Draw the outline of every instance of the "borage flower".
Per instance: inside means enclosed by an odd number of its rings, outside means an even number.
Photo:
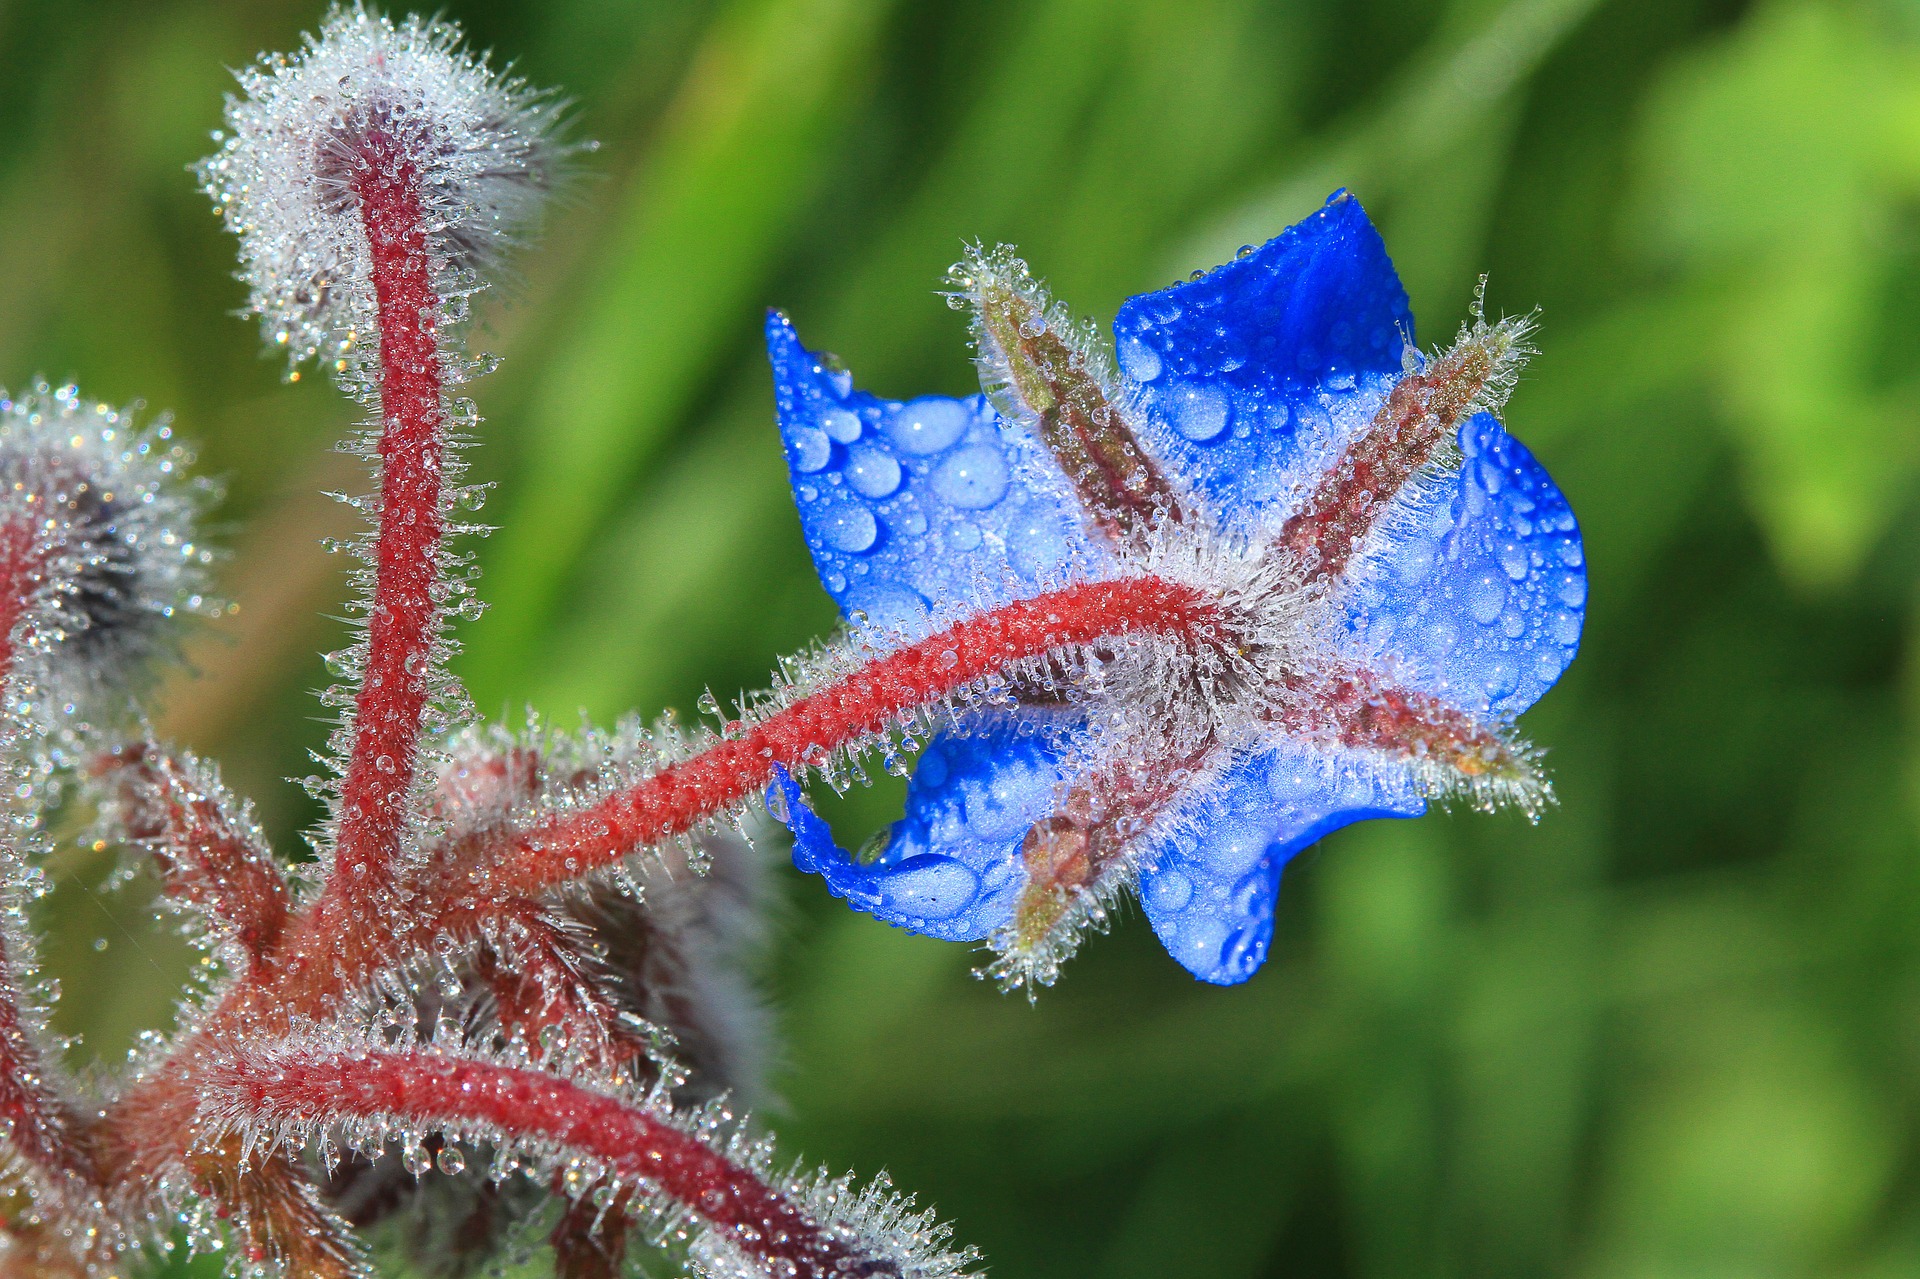
[[[1579,643],[1586,591],[1580,533],[1563,495],[1495,417],[1527,352],[1528,320],[1472,321],[1444,353],[1419,354],[1405,294],[1360,203],[1342,191],[1302,224],[1200,278],[1127,301],[1115,321],[1116,372],[1093,331],[1056,306],[1008,248],[971,252],[952,274],[954,305],[971,309],[984,396],[887,401],[853,389],[849,376],[802,346],[782,316],[768,322],[780,420],[803,526],[820,575],[862,647],[891,651],[951,638],[939,661],[972,669],[991,665],[964,651],[969,635],[990,646],[1017,623],[1058,632],[965,686],[913,771],[904,818],[857,856],[840,851],[786,769],[776,769],[771,805],[795,833],[795,860],[858,908],[919,934],[990,943],[1003,984],[1042,985],[1125,891],[1134,890],[1166,949],[1201,980],[1245,981],[1266,958],[1281,868],[1300,849],[1361,818],[1418,816],[1436,798],[1538,812],[1551,793],[1513,723],[1564,671]],[[833,758],[806,761],[838,781]]]

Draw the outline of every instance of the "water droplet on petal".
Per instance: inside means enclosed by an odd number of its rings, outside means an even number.
[[[1151,909],[1164,914],[1178,913],[1187,906],[1193,895],[1193,882],[1187,875],[1177,871],[1164,871],[1151,877],[1145,886],[1148,904]]]
[[[1170,410],[1174,426],[1183,437],[1194,442],[1205,442],[1215,439],[1225,431],[1230,417],[1230,407],[1223,393],[1211,386],[1190,385],[1180,388],[1172,398]]]
[[[978,879],[966,866],[950,858],[927,855],[910,859],[880,880],[877,887],[882,904],[892,911],[927,920],[947,919],[957,914],[972,903],[978,891]]]
[[[1150,382],[1160,376],[1163,366],[1161,358],[1153,348],[1137,337],[1129,337],[1119,344],[1118,353],[1120,364],[1126,375],[1139,382]]]
[[[825,433],[831,440],[848,445],[858,439],[862,431],[862,423],[857,414],[842,408],[827,410],[821,417],[821,426]]]
[[[810,427],[799,427],[791,432],[789,440],[794,468],[799,472],[808,473],[819,471],[826,466],[831,454],[832,443],[823,431]]]
[[[1506,603],[1507,593],[1505,584],[1492,573],[1482,573],[1470,581],[1466,589],[1468,610],[1473,620],[1482,625],[1491,625],[1499,616]]]
[[[834,507],[827,515],[821,525],[822,535],[827,544],[837,550],[848,553],[864,552],[873,546],[878,536],[878,524],[872,512],[863,505],[848,502]]]
[[[865,497],[875,499],[887,497],[899,488],[902,476],[901,466],[894,458],[878,449],[863,447],[851,451],[844,472],[851,487]]]
[[[913,454],[926,455],[942,451],[959,439],[969,424],[971,415],[961,402],[943,397],[925,397],[905,403],[886,425],[886,433],[900,449]]]
[[[931,484],[935,493],[953,506],[963,509],[984,509],[999,502],[1008,489],[1009,474],[1005,461],[998,448],[991,445],[974,445],[959,451],[942,463],[932,477]]]

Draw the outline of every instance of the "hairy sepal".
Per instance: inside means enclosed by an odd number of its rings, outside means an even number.
[[[1183,500],[1168,475],[1139,442],[1135,408],[1124,395],[1098,332],[1052,299],[1009,245],[988,250],[975,244],[949,274],[951,305],[970,309],[981,386],[1001,416],[1026,428],[1051,454],[1074,487],[1090,524],[1101,536],[1120,545],[1131,544],[1159,524],[1183,520]]]

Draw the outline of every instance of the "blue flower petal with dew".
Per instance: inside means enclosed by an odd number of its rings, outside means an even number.
[[[1407,298],[1380,238],[1356,199],[1339,191],[1317,212],[1272,241],[1193,280],[1127,300],[1112,325],[1120,368],[1147,414],[1146,444],[1174,470],[1211,496],[1221,511],[1246,523],[1296,496],[1308,465],[1362,427],[1402,369],[1404,352],[1415,330]]]
[[[917,933],[955,941],[983,940],[1011,919],[1022,879],[1018,852],[1028,829],[1051,813],[1058,794],[1060,750],[1053,738],[1017,722],[998,720],[968,734],[944,733],[923,751],[909,785],[906,817],[892,825],[884,847],[869,861],[862,862],[837,846],[826,823],[805,805],[799,786],[784,769],[776,768],[773,790],[793,836],[796,867],[821,875],[833,893],[874,917]]]
[[[1367,564],[1348,600],[1348,621],[1360,648],[1396,670],[1403,684],[1434,695],[1467,712],[1507,724],[1539,699],[1567,668],[1578,649],[1587,599],[1584,551],[1577,523],[1564,496],[1532,455],[1489,414],[1481,413],[1463,423],[1457,435],[1463,463],[1457,475],[1408,501],[1400,531],[1374,563]]]
[[[1168,952],[1198,979],[1216,984],[1234,984],[1248,979],[1264,962],[1271,941],[1274,909],[1283,868],[1297,853],[1341,827],[1369,818],[1420,816],[1427,804],[1400,779],[1374,771],[1361,759],[1327,760],[1291,748],[1254,753],[1234,763],[1142,872],[1138,888],[1144,912]]]
[[[1383,244],[1357,201],[1341,191],[1301,224],[1201,278],[1128,300],[1113,324],[1124,395],[1137,407],[1143,444],[1232,530],[1271,533],[1369,422],[1407,366],[1414,321]],[[999,419],[981,397],[890,402],[866,395],[804,348],[777,316],[768,325],[784,437],[804,527],[823,581],[840,606],[907,638],[1112,563],[1114,551],[1086,534],[1078,500],[1060,469],[1022,428]],[[1550,688],[1577,651],[1587,591],[1580,532],[1564,497],[1530,453],[1486,413],[1459,426],[1460,469],[1413,484],[1346,575],[1344,657],[1475,716],[1506,725]],[[1360,751],[1283,741],[1240,752],[1187,801],[1143,863],[1137,886],[1146,915],[1171,954],[1201,980],[1243,982],[1265,961],[1281,871],[1297,852],[1342,826],[1372,817],[1416,817],[1427,808],[1408,770]],[[1060,737],[1012,714],[940,734],[926,749],[884,851],[864,865],[840,850],[784,771],[775,779],[795,837],[795,860],[858,908],[912,931],[961,941],[989,937],[1012,921],[1025,875],[1020,853],[1026,830],[1052,813],[1067,780]],[[955,488],[943,468],[957,455],[991,482]],[[871,464],[898,485],[870,484],[861,470]],[[953,492],[995,494],[996,501],[953,502]],[[847,503],[862,498],[869,520]]]
[[[772,312],[765,333],[774,372],[777,414],[802,526],[820,578],[855,629],[886,640],[918,639],[954,618],[1058,584],[1076,563],[1087,566],[1108,562],[1108,552],[1087,539],[1071,487],[1049,455],[1020,430],[1002,422],[983,395],[891,401],[854,389],[850,376],[803,346],[784,316]]]

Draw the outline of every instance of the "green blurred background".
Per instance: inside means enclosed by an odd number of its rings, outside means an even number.
[[[1015,242],[1073,306],[1092,315],[1276,233],[1344,184],[1378,217],[1430,343],[1451,335],[1484,269],[1496,310],[1543,308],[1542,348],[1508,422],[1549,464],[1585,525],[1593,591],[1584,655],[1526,724],[1550,755],[1563,803],[1542,822],[1464,814],[1345,830],[1288,869],[1273,962],[1241,989],[1199,987],[1168,961],[1137,916],[1091,944],[1035,1009],[968,976],[976,956],[857,918],[793,875],[771,979],[787,1036],[775,1120],[788,1150],[895,1179],[937,1204],[1003,1277],[1920,1275],[1920,689],[1910,642],[1920,615],[1920,5],[1908,0],[975,0],[451,0],[445,11],[537,83],[562,87],[599,149],[512,287],[490,296],[479,343],[507,359],[475,392],[487,417],[473,467],[493,481],[482,622],[466,627],[462,670],[481,706],[611,716],[761,684],[776,657],[832,625],[789,506],[758,339],[760,308],[776,303],[883,395],[971,389],[963,325],[933,293],[964,237]],[[227,485],[224,587],[242,610],[192,646],[202,678],[169,682],[162,729],[218,757],[287,850],[316,812],[286,777],[308,773],[342,583],[315,540],[351,527],[320,491],[362,482],[330,448],[355,412],[316,375],[289,386],[241,320],[230,246],[189,177],[235,67],[317,22],[317,2],[17,1],[0,7],[0,378],[76,378],[91,396],[170,410]],[[45,911],[67,1027],[108,1060],[166,1020],[190,956],[148,921],[142,889],[105,891],[100,856],[64,852]],[[879,789],[840,811],[856,827],[885,821],[898,793]]]

